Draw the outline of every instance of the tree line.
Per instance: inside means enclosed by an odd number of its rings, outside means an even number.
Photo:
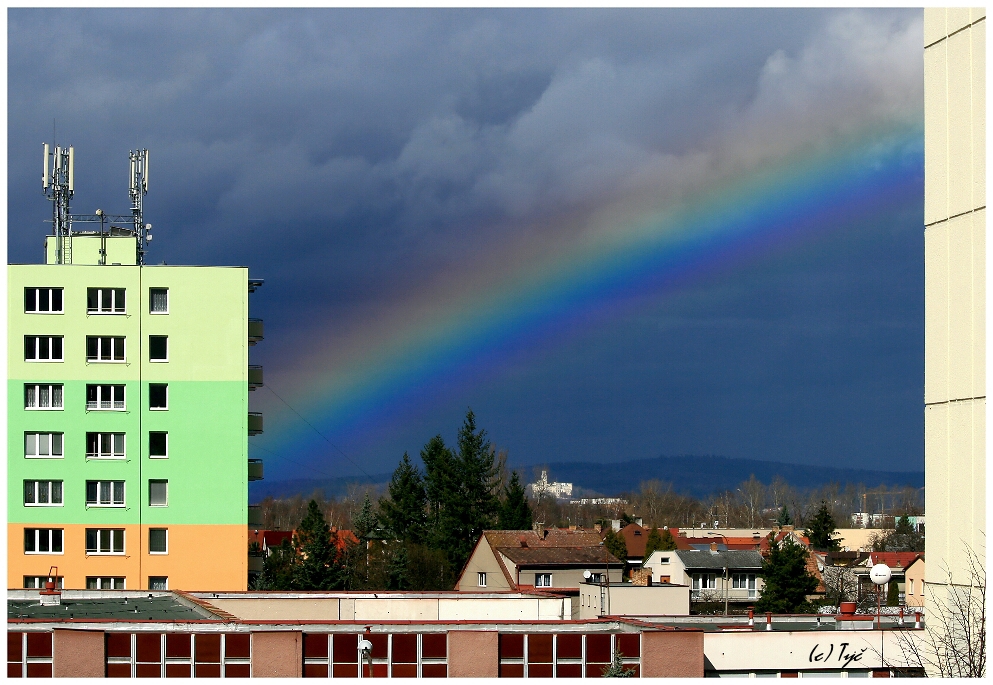
[[[450,589],[484,529],[531,529],[533,516],[518,472],[506,473],[506,456],[497,454],[484,429],[477,428],[474,413],[469,409],[453,446],[446,445],[440,434],[430,439],[420,451],[423,473],[405,452],[387,487],[387,492],[374,503],[372,489],[364,490],[361,507],[350,497],[344,502],[313,497],[303,512],[302,498],[282,502],[268,499],[262,503],[265,524],[277,524],[297,532],[263,560],[263,571],[255,583],[255,589],[304,590],[362,589],[429,590]],[[338,529],[349,527],[357,540],[333,540],[329,518]]]

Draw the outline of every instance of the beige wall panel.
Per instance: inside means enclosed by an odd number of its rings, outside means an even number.
[[[105,633],[101,631],[87,631],[55,629],[53,633],[53,677],[96,678],[103,678],[105,674]]]
[[[972,64],[972,74],[973,78],[972,91],[973,161],[973,208],[984,207],[986,194],[985,165],[986,140],[985,131],[986,118],[985,97],[986,78],[985,61],[986,48],[985,35],[986,21],[984,21],[970,28],[972,39],[972,53],[974,60]]]
[[[937,572],[948,553],[950,491],[947,475],[948,467],[948,403],[925,407],[925,509],[927,516],[927,534],[925,540],[927,558],[929,562],[926,570],[928,582],[942,582]]]
[[[974,504],[974,514],[975,526],[972,532],[972,547],[984,559],[986,554],[986,545],[987,515],[985,506],[987,494],[986,472],[987,456],[985,435],[986,417],[986,401],[984,397],[972,403],[974,433],[972,466],[973,470],[972,497]]]
[[[339,599],[273,599],[261,598],[259,599],[211,599],[210,604],[243,620],[339,620]]]
[[[975,254],[973,223],[974,216],[971,212],[948,220],[947,293],[947,355],[948,391],[949,399],[962,399],[975,397],[975,361],[973,356],[976,330],[982,319],[977,322],[974,296],[976,281],[974,276]]]
[[[924,45],[928,46],[943,38],[947,35],[946,30],[946,12],[945,8],[924,8]]]
[[[252,655],[251,660],[253,677],[269,677],[298,678],[302,677],[302,632],[252,632]]]
[[[537,620],[539,615],[538,599],[525,599],[509,601],[504,600],[468,599],[453,599],[439,599],[439,620],[447,621],[458,620]]]
[[[448,636],[448,677],[496,678],[499,674],[499,657],[498,644],[499,634],[495,631],[449,631]]]
[[[971,8],[946,8],[946,30],[949,35],[968,25],[973,21]]]
[[[925,403],[941,402],[948,400],[948,244],[948,224],[944,222],[928,227],[925,231],[924,241],[925,245]]]
[[[967,574],[967,556],[965,545],[975,546],[975,531],[985,528],[985,520],[977,520],[978,512],[984,508],[975,498],[976,492],[975,484],[977,475],[977,461],[984,458],[977,449],[977,439],[982,427],[976,424],[977,419],[981,421],[983,416],[975,410],[980,403],[973,401],[951,402],[948,406],[948,465],[947,474],[949,493],[949,527],[945,529],[948,537],[946,557],[955,583]],[[929,532],[934,530],[929,519],[928,524]],[[933,563],[934,559],[928,556],[928,561]]]
[[[972,93],[973,77],[971,65],[972,56],[972,30],[966,30],[947,38],[947,64],[958,66],[947,70],[948,126],[948,215],[954,216],[973,209],[973,142],[972,120],[973,110]]]
[[[388,620],[438,620],[438,599],[363,599],[355,598],[355,620],[365,621]]]
[[[924,52],[925,98],[925,226],[946,218],[948,214],[947,189],[947,157],[948,153],[946,59],[946,43],[942,42]]]
[[[972,385],[974,389],[974,397],[986,397],[986,347],[985,343],[986,321],[986,247],[985,240],[986,230],[985,209],[972,213],[973,249],[973,272],[974,276],[973,297],[974,317],[973,348],[974,372],[975,376]]]

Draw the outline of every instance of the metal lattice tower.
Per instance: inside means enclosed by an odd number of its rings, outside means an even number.
[[[45,142],[44,154],[43,192],[53,204],[53,232],[56,239],[56,263],[63,264],[72,259],[66,254],[71,248],[71,224],[69,205],[74,189],[74,154],[72,146],[65,148],[57,146],[53,149]]]
[[[152,226],[143,224],[143,196],[147,193],[148,185],[148,170],[149,152],[146,148],[141,150],[129,151],[130,167],[129,192],[132,204],[132,211],[135,234],[138,241],[138,264],[142,264],[147,245],[147,241],[151,239],[149,233]]]

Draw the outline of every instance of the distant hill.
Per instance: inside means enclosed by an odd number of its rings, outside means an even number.
[[[585,492],[609,496],[637,490],[641,482],[653,479],[671,482],[677,492],[701,498],[716,491],[734,488],[754,474],[759,481],[768,484],[777,476],[797,488],[811,488],[834,482],[844,485],[862,483],[870,487],[882,485],[924,487],[924,471],[907,472],[854,469],[804,465],[716,456],[685,455],[669,456],[607,464],[587,462],[560,462],[547,464],[552,480],[570,482]],[[349,484],[386,486],[392,474],[373,474],[371,478],[352,476],[329,479],[264,480],[250,483],[250,499],[254,504],[267,496],[286,497],[297,494],[307,496],[322,488],[326,496],[340,497],[347,492]],[[514,465],[526,482],[531,482],[534,466]]]
[[[654,479],[671,482],[675,491],[699,498],[724,489],[732,490],[753,474],[759,481],[768,484],[777,476],[798,488],[812,488],[835,482],[842,485],[862,483],[870,487],[882,485],[924,487],[924,471],[910,472],[883,471],[814,466],[716,456],[685,455],[681,456],[668,456],[610,464],[578,462],[548,463],[549,479],[561,482],[570,482],[586,491],[593,491],[606,495],[636,491],[642,481]],[[528,481],[532,480],[533,466],[518,468]]]

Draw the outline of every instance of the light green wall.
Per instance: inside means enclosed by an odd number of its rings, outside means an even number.
[[[63,240],[67,257],[65,263],[74,265],[98,265],[100,260],[101,237],[97,236],[90,236],[75,235]],[[137,265],[137,245],[134,237],[118,236],[104,238],[106,246],[106,265]],[[47,236],[45,242],[46,264],[53,265],[57,263],[56,255],[57,245],[57,240],[55,236]]]
[[[17,265],[8,267],[8,519],[10,523],[163,524],[245,524],[247,520],[247,427],[248,299],[247,268],[147,266]],[[85,480],[126,480],[127,509],[85,509]],[[26,411],[23,406],[24,382],[63,382],[65,408],[61,411]],[[85,432],[126,432],[127,460],[85,460]],[[127,363],[86,363],[85,342],[86,335],[122,335],[127,339]],[[24,507],[22,489],[24,479],[60,479],[64,481],[64,507]],[[59,460],[24,459],[23,436],[25,431],[65,432],[64,458]],[[86,383],[125,383],[127,411],[85,411]],[[86,287],[126,288],[127,312],[123,315],[87,315]],[[64,335],[64,362],[24,362],[23,335]],[[23,303],[24,287],[63,287],[64,314],[25,314]],[[148,410],[148,382],[165,382],[170,386],[168,411]],[[169,480],[169,506],[164,508],[147,506],[149,478]],[[169,458],[148,459],[148,431],[164,430],[169,432]],[[169,362],[153,363],[148,360],[147,342],[149,334],[169,336]],[[169,288],[169,314],[149,314],[148,288]]]

